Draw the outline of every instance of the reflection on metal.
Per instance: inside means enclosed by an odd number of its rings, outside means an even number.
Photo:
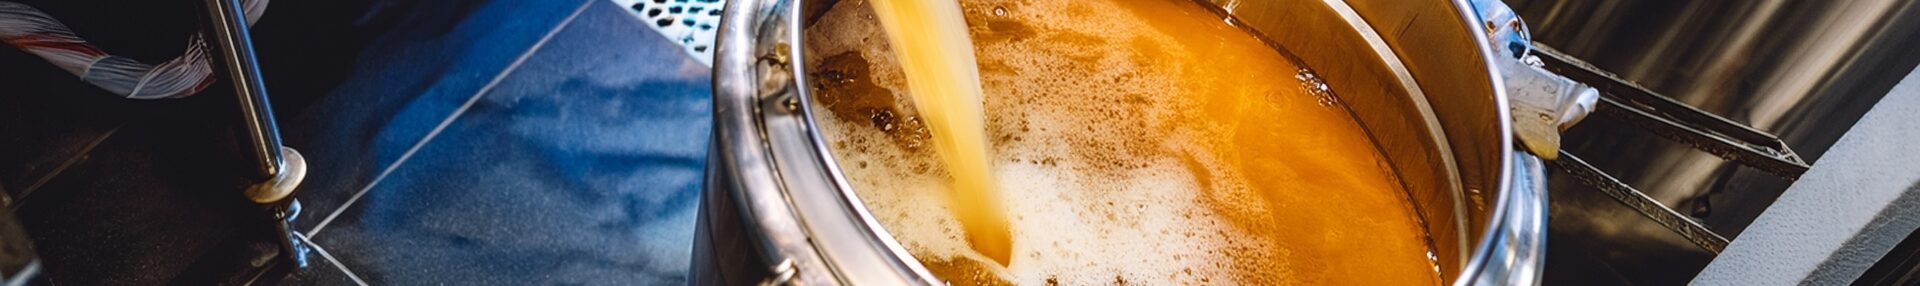
[[[275,259],[276,265],[260,265],[271,271],[281,266],[302,267],[308,265],[305,258],[306,248],[292,233],[291,222],[298,213],[300,206],[292,197],[305,175],[305,161],[297,152],[282,145],[262,76],[253,50],[250,33],[238,0],[205,0],[207,26],[205,34],[214,56],[212,66],[231,83],[237,100],[243,127],[244,148],[251,167],[246,177],[253,182],[243,194],[262,208],[266,216],[273,220],[273,231],[280,250]]]
[[[1667,207],[1658,201],[1588,164],[1577,157],[1562,152],[1559,160],[1552,161],[1556,169],[1573,176],[1584,184],[1592,187],[1673,231],[1703,249],[1716,254],[1723,250],[1729,242],[1727,238],[1715,233],[1699,223]]]
[[[1553,160],[1560,149],[1561,131],[1584,118],[1594,107],[1598,91],[1583,83],[1527,63],[1520,59],[1502,59],[1495,62],[1500,68],[1508,93],[1513,131],[1529,152],[1544,159]],[[1535,59],[1527,56],[1524,60]]]
[[[37,257],[31,238],[10,210],[0,210],[0,285],[28,285],[35,281],[40,274],[41,263]]]
[[[1533,39],[1676,101],[1774,135],[1804,161],[1814,162],[1919,62],[1920,1],[1900,0],[1505,0],[1525,19]],[[1596,115],[1569,132],[1564,149],[1721,234],[1736,239],[1794,181],[1663,137],[1612,115]],[[1705,253],[1657,223],[1592,191],[1570,176],[1556,175],[1554,233],[1574,241],[1556,244],[1569,252],[1595,253],[1587,263],[1549,267],[1560,282],[1581,282],[1581,277],[1614,277],[1644,285],[1685,284],[1706,262]],[[1564,258],[1580,255],[1562,252],[1549,255]]]
[[[281,152],[284,159],[281,170],[277,175],[262,182],[256,183],[246,190],[245,195],[253,202],[259,204],[270,204],[280,202],[292,196],[295,190],[304,179],[306,172],[306,161],[303,156],[292,148],[281,146]]]
[[[1497,216],[1503,221],[1493,226],[1496,230],[1490,241],[1499,246],[1480,249],[1476,257],[1492,257],[1500,260],[1482,260],[1470,264],[1453,285],[1461,286],[1520,285],[1538,285],[1546,271],[1542,266],[1546,260],[1546,245],[1548,241],[1544,239],[1548,225],[1548,208],[1547,175],[1541,159],[1533,156],[1520,155],[1517,150],[1512,158],[1516,175],[1513,182],[1515,189],[1536,191],[1518,191],[1509,193],[1512,200],[1533,203],[1517,204],[1503,211],[1511,214]]]
[[[1479,17],[1478,24],[1486,30],[1486,37],[1497,55],[1491,63],[1499,73],[1507,92],[1509,117],[1513,133],[1528,152],[1547,160],[1556,159],[1561,143],[1561,132],[1582,119],[1593,109],[1597,91],[1592,87],[1542,68],[1537,59],[1529,55],[1533,42],[1524,22],[1505,4],[1496,0],[1473,0],[1468,3]]]
[[[795,282],[794,278],[797,273],[792,260],[788,259],[776,264],[771,270],[772,275],[761,281],[758,285],[764,286],[785,285],[791,285]]]
[[[1538,58],[1529,54],[1534,44],[1524,22],[1504,3],[1493,0],[1476,0],[1470,2],[1487,32],[1488,39],[1499,56],[1493,62],[1503,81],[1509,101],[1509,115],[1514,133],[1528,152],[1545,159],[1552,160],[1559,154],[1562,131],[1583,119],[1594,109],[1598,91],[1591,86],[1543,68]]]
[[[215,69],[231,83],[240,108],[246,143],[242,147],[248,149],[247,155],[253,168],[251,179],[266,181],[278,176],[283,165],[281,150],[282,145],[252,45],[249,30],[245,24],[238,0],[206,0],[208,26],[205,32],[215,58],[213,60]]]
[[[1777,138],[1771,135],[1667,98],[1542,44],[1534,43],[1532,53],[1547,70],[1593,86],[1600,91],[1598,112],[1629,123],[1667,139],[1790,179],[1797,178],[1808,169],[1808,164]],[[1578,181],[1601,192],[1670,230],[1703,249],[1717,255],[1730,241],[1694,220],[1673,210],[1657,200],[1564,151],[1560,151],[1560,157],[1552,162],[1558,169],[1572,176]]]
[[[298,187],[306,175],[307,163],[303,156],[292,148],[282,146],[281,150],[285,159],[281,173],[265,181],[256,183],[249,187],[245,193],[249,200],[258,205],[274,220],[273,231],[277,234],[276,238],[283,238],[276,241],[280,249],[277,255],[281,262],[288,264],[294,268],[304,267],[308,265],[307,253],[309,248],[298,238],[294,235],[291,224],[300,212],[301,205],[293,196]]]
[[[1809,164],[1775,136],[1706,112],[1656,93],[1542,44],[1536,43],[1534,51],[1549,70],[1576,80],[1592,84],[1602,91],[1600,113],[1625,121],[1667,139],[1688,145],[1700,150],[1789,179],[1796,179],[1809,168]]]
[[[1920,47],[1920,1],[1890,0],[1713,0],[1691,1],[1641,0],[1506,0],[1527,19],[1535,39],[1678,101],[1779,136],[1806,161],[1817,161],[1823,152],[1920,60],[1920,53],[1910,52]],[[1651,191],[1653,196],[1674,204],[1711,200],[1715,208],[1707,223],[1732,235],[1740,232],[1789,182],[1749,168],[1654,138],[1607,136],[1571,144],[1570,149],[1589,155],[1592,163],[1615,170],[1622,180]],[[1622,129],[1607,125],[1589,125],[1580,134],[1613,134]],[[1601,154],[1632,156],[1593,156]]]

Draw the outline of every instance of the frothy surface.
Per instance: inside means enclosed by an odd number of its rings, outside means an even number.
[[[907,81],[920,121],[929,127],[934,147],[951,179],[948,187],[955,213],[973,250],[1003,265],[1009,260],[1012,244],[993,176],[985,131],[980,81],[963,12],[958,3],[947,0],[887,0],[871,2],[874,14],[885,29],[893,52]]]
[[[1199,284],[1204,283],[1413,285],[1438,283],[1423,229],[1395,179],[1363,131],[1339,105],[1325,105],[1293,79],[1300,68],[1252,36],[1224,24],[1219,17],[1192,3],[1175,0],[963,1],[979,63],[996,172],[1015,243],[1010,265],[1002,269],[971,251],[949,205],[944,183],[947,176],[927,140],[926,127],[913,112],[902,73],[865,1],[849,0],[841,2],[806,29],[810,79],[822,130],[853,186],[887,229],[936,274],[956,284]]]

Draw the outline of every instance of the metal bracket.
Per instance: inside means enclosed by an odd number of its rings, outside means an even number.
[[[1673,210],[1642,192],[1601,171],[1575,156],[1562,150],[1559,159],[1551,161],[1555,167],[1573,176],[1583,184],[1594,187],[1608,196],[1622,203],[1680,235],[1705,250],[1717,254],[1729,244],[1729,240],[1688,217]]]
[[[1530,152],[1552,161],[1556,168],[1573,176],[1584,185],[1591,186],[1710,252],[1718,254],[1728,243],[1728,239],[1559,148],[1559,133],[1593,111],[1622,120],[1660,136],[1747,166],[1751,166],[1788,179],[1797,179],[1810,166],[1775,136],[1700,110],[1658,94],[1541,43],[1531,41],[1524,23],[1503,3],[1490,0],[1475,0],[1475,4],[1498,54],[1519,60],[1503,59],[1498,63],[1509,92],[1515,134]]]
[[[1538,58],[1544,68],[1573,80],[1589,84],[1600,91],[1599,104],[1595,109],[1598,113],[1621,120],[1669,140],[1684,144],[1746,166],[1753,167],[1793,181],[1809,169],[1809,165],[1775,136],[1709,113],[1661,95],[1540,43],[1534,43],[1530,53]],[[1688,217],[1673,210],[1651,197],[1562,150],[1559,159],[1552,161],[1556,168],[1574,176],[1581,184],[1593,187],[1672,231],[1705,250],[1717,255],[1730,241]]]
[[[1787,179],[1796,179],[1809,169],[1809,165],[1775,136],[1709,113],[1653,92],[1636,84],[1599,69],[1590,64],[1536,42],[1532,53],[1539,56],[1546,69],[1593,86],[1601,91],[1598,113],[1622,120],[1660,136],[1750,167],[1756,168]]]

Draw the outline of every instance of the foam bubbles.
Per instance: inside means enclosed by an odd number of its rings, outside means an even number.
[[[1319,284],[1318,274],[1298,272],[1303,263],[1322,265],[1294,242],[1285,241],[1276,204],[1248,181],[1250,175],[1235,151],[1219,148],[1240,123],[1225,124],[1205,119],[1212,114],[1251,114],[1298,106],[1312,106],[1298,116],[1333,118],[1354,125],[1343,110],[1322,107],[1289,79],[1300,68],[1255,42],[1252,49],[1188,44],[1131,12],[1133,2],[1073,1],[963,0],[981,73],[994,166],[1015,244],[1010,266],[1001,268],[971,250],[948,203],[944,172],[931,148],[919,147],[926,131],[908,122],[916,115],[897,63],[864,1],[842,1],[805,30],[808,63],[820,126],[850,182],[872,212],[905,247],[942,278],[961,284],[1008,282],[1026,285],[1144,284]],[[1216,62],[1245,62],[1244,73],[1209,73],[1188,58],[1202,55],[1219,57]],[[1370,146],[1363,134],[1357,132],[1314,134],[1340,145]],[[1241,33],[1210,19],[1203,24],[1220,27],[1201,36]],[[1241,34],[1235,43],[1258,41]],[[1298,95],[1263,98],[1268,93]],[[1423,258],[1424,249],[1408,257]]]

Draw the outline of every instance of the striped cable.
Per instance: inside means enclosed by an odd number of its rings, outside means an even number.
[[[0,40],[28,53],[33,54],[99,88],[130,99],[154,99],[188,97],[205,89],[214,82],[205,43],[200,34],[196,33],[188,39],[188,47],[182,55],[156,65],[141,63],[130,58],[112,55],[85,41],[66,26],[38,9],[16,2],[0,1]],[[243,0],[242,7],[249,26],[259,19],[269,0]]]

